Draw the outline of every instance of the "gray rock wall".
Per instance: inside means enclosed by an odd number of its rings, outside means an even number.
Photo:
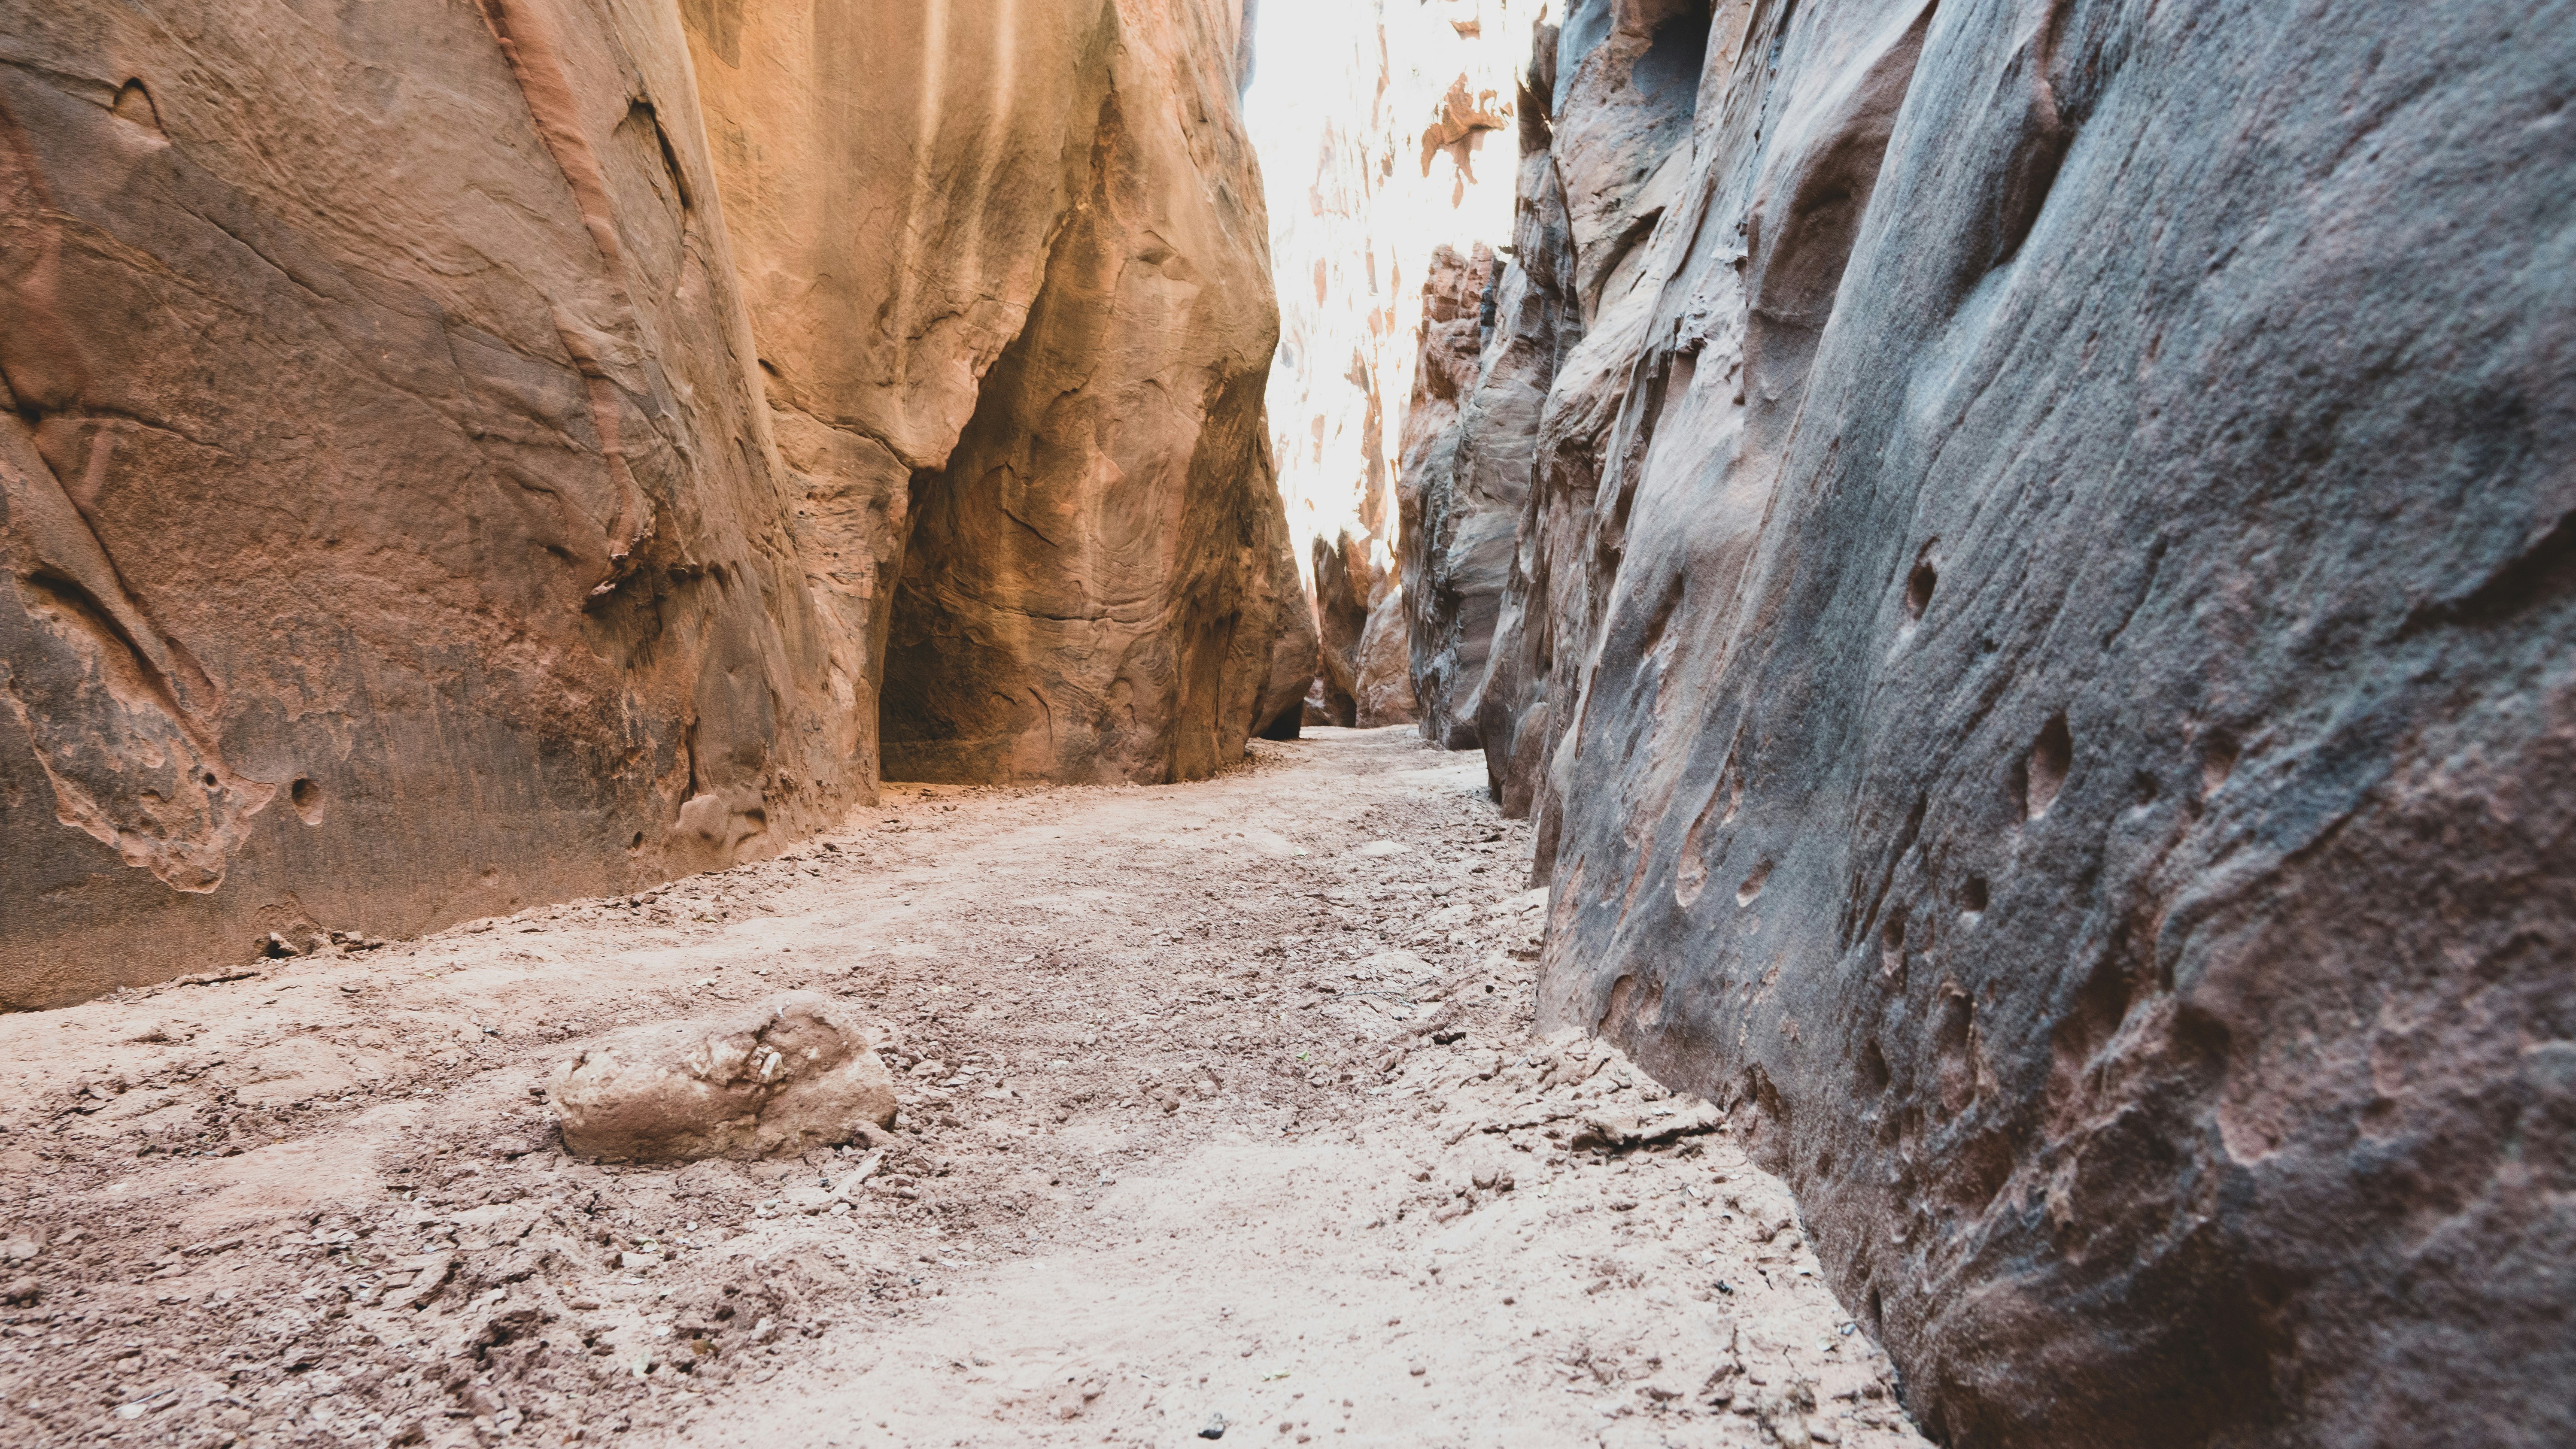
[[[1479,478],[1465,440],[1472,436],[1464,414],[1490,392],[1479,376],[1483,299],[1496,279],[1496,259],[1481,244],[1467,257],[1444,245],[1435,252],[1426,273],[1420,366],[1405,415],[1399,484],[1399,555],[1411,680],[1424,736],[1446,749],[1476,748],[1474,693],[1482,674],[1508,555],[1510,527],[1519,502],[1509,489],[1525,477]]]
[[[1478,709],[1498,794],[1540,813],[1553,889],[1542,1012],[1607,1032],[1664,1078],[1723,1097],[1800,1195],[1837,1290],[1904,1367],[1908,1403],[1937,1438],[1969,1445],[2531,1444],[2576,1440],[2576,547],[2576,7],[2528,0],[2300,7],[2255,0],[1727,3],[1715,6],[1689,127],[1664,158],[1635,64],[1670,18],[1627,3],[1569,17],[1519,248],[1530,286],[1579,305],[1584,335],[1553,366]]]

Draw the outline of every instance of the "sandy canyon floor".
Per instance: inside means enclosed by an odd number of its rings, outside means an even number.
[[[1527,889],[1528,834],[1485,802],[1478,759],[1437,754],[1402,729],[1267,744],[1218,781],[1148,790],[907,788],[791,854],[627,899],[541,908],[414,942],[333,951],[0,1022],[0,1443],[234,1445],[1160,1445],[1890,1445],[1921,1442],[1893,1401],[1890,1365],[1820,1285],[1785,1190],[1748,1164],[1713,1108],[1672,1096],[1596,1043],[1532,1035],[1533,966],[1544,893]],[[738,1009],[786,987],[834,993],[880,1026],[905,1102],[892,1141],[788,1162],[604,1168],[562,1156],[539,1084],[582,1040],[620,1025]]]

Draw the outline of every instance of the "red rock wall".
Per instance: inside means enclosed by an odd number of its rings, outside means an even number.
[[[1122,673],[1132,706],[1059,751],[1013,754],[1011,778],[1206,772],[1299,693],[1312,637],[1278,598],[1296,568],[1257,444],[1269,311],[1256,184],[1231,134],[1232,3],[805,6],[714,0],[595,9],[554,0],[394,1],[321,12],[283,3],[95,5],[40,0],[0,15],[0,935],[0,1004],[32,1007],[243,958],[272,930],[300,943],[324,927],[392,936],[546,899],[625,889],[770,850],[872,796],[888,605],[914,508],[985,401],[984,379],[1044,304],[1053,326],[1165,338],[1176,316],[1214,315],[1158,353],[1144,345],[1101,376],[1093,422],[1120,435],[1085,477],[1126,474],[1066,503],[1111,541],[1082,586],[1133,602],[1123,647],[1176,662]],[[1200,310],[1048,281],[1114,91],[1148,138],[1120,156],[1168,200],[1186,163],[1212,194],[1155,265],[1195,268]],[[1099,268],[1156,244],[1095,223]],[[1121,532],[1186,519],[1196,553]],[[1173,384],[1172,405],[1145,408],[1136,389],[1149,374]],[[950,66],[892,63],[906,44]]]
[[[1240,753],[1245,734],[1296,714],[1313,667],[1315,638],[1266,444],[1263,395],[1278,334],[1276,302],[1266,284],[1266,220],[1248,145],[1233,117],[1233,39],[1191,12],[1153,26],[1107,11],[1090,80],[1041,287],[1019,335],[984,379],[976,410],[941,472],[917,480],[913,532],[894,604],[884,712],[888,773],[904,779],[1137,782],[1203,778]]]
[[[2576,382],[2576,124],[2576,28],[2563,6],[2522,0],[2313,11],[2264,3],[1718,3],[1678,123],[1652,51],[1680,7],[1577,3],[1532,80],[1552,98],[1504,292],[1580,318],[1579,340],[1547,360],[1514,558],[1477,707],[1501,798],[1539,813],[1553,890],[1542,1011],[1610,1034],[1665,1080],[1720,1096],[1796,1188],[1837,1291],[1904,1368],[1906,1400],[1936,1439],[1972,1445],[2537,1444],[2576,1440],[2576,1297],[2566,1276],[2576,1229]],[[1509,304],[1481,366],[1560,327],[1515,324]]]
[[[943,781],[1202,777],[1302,696],[1313,639],[1296,576],[1261,434],[1260,388],[1277,335],[1258,184],[1233,99],[1241,25],[1230,3],[1024,3],[1000,8],[877,2],[827,7],[753,4],[686,12],[783,457],[798,482],[809,574],[849,647],[836,666],[860,701],[863,753],[875,758],[882,719],[892,776]]]

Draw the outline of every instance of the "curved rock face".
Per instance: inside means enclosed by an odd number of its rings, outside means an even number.
[[[1936,1438],[1975,1445],[2542,1444],[2574,1438],[2576,1374],[2576,704],[2576,122],[2576,27],[2551,3],[2367,6],[2325,25],[2281,5],[1767,3],[1715,5],[1683,118],[1651,58],[1677,18],[1644,5],[1576,6],[1553,53],[1547,189],[1525,190],[1512,287],[1581,318],[1582,338],[1547,366],[1513,568],[1477,707],[1498,793],[1542,814],[1554,878],[1543,1012],[1607,1032],[1663,1078],[1739,1102],[1761,1152],[1796,1184],[1838,1290],[1905,1368],[1907,1400]],[[1519,336],[1507,307],[1481,367]]]
[[[318,27],[287,6],[186,7],[186,25],[144,7],[18,6],[0,34],[0,360],[11,408],[0,420],[9,559],[0,588],[0,685],[14,729],[0,730],[1,976],[10,1005],[33,1006],[248,953],[259,934],[329,923],[385,933],[718,863],[761,838],[799,831],[851,800],[850,719],[825,690],[827,635],[796,569],[788,501],[769,451],[676,13],[611,29],[549,8],[494,0],[487,6],[374,5]]]
[[[900,779],[1062,779],[1149,783],[1203,777],[1303,696],[1315,640],[1265,447],[1262,396],[1277,323],[1266,289],[1222,285],[1261,272],[1258,194],[1206,189],[1191,160],[1189,135],[1157,133],[1179,110],[1136,103],[1157,93],[1129,76],[1103,100],[1080,201],[1066,218],[1029,325],[987,379],[981,404],[944,472],[923,478],[895,611],[885,710],[887,771]],[[1304,625],[1297,669],[1282,689],[1271,682],[1272,640],[1290,623]],[[1183,100],[1205,114],[1205,95]]]
[[[1325,718],[1318,723],[1369,728],[1417,722],[1404,593],[1396,570],[1375,568],[1368,543],[1344,532],[1335,548],[1316,539],[1312,564],[1322,639],[1317,691]]]
[[[1523,733],[1552,689],[1571,694],[1577,655],[1554,661],[1552,616],[1530,614],[1531,583],[1572,564],[1564,518],[1563,500],[1588,509],[1605,411],[1626,393],[1606,380],[1555,390],[1560,369],[1600,369],[1615,353],[1617,327],[1640,316],[1633,265],[1612,295],[1612,336],[1584,350],[1587,329],[1598,326],[1612,259],[1631,258],[1687,173],[1686,137],[1710,15],[1694,5],[1613,6],[1597,0],[1570,7],[1563,26],[1536,27],[1531,65],[1520,83],[1522,156],[1511,265],[1473,279],[1475,320],[1426,330],[1421,386],[1408,419],[1403,491],[1414,525],[1403,540],[1414,598],[1414,670],[1424,697],[1425,734],[1450,748],[1486,747],[1499,766],[1539,735]],[[1510,814],[1528,814],[1531,772],[1496,771],[1496,795]]]
[[[605,10],[548,0],[386,1],[320,17],[289,3],[96,6],[43,0],[0,18],[0,919],[0,1006],[37,1006],[245,956],[272,931],[299,945],[323,926],[397,935],[549,898],[613,891],[765,852],[872,795],[891,606],[914,533],[951,653],[912,666],[895,720],[949,778],[1164,778],[1206,773],[1301,694],[1315,648],[1262,445],[1262,372],[1274,333],[1257,187],[1233,110],[1234,0],[1030,0],[1006,7],[669,0]],[[989,718],[1003,689],[1050,700],[1049,729]],[[1074,347],[1098,349],[1077,387],[1061,378]]]
[[[1233,102],[1241,24],[1232,4],[1051,3],[1006,12],[882,2],[839,7],[752,6],[728,23],[720,6],[693,30],[729,205],[742,196],[737,234],[785,456],[803,477],[819,592],[845,620],[858,680],[879,682],[885,772],[904,779],[1158,781],[1206,776],[1252,732],[1294,715],[1312,666],[1313,635],[1264,441],[1262,393],[1278,332],[1258,180]]]
[[[1412,682],[1405,596],[1400,584],[1391,584],[1371,612],[1355,652],[1354,713],[1357,726],[1371,728],[1418,722],[1418,701]]]
[[[985,376],[1024,330],[1048,272],[1052,239],[1081,184],[1119,30],[1116,8],[1100,0],[1018,5],[1002,26],[956,7],[877,0],[824,6],[697,0],[683,7],[741,285],[759,338],[758,360],[781,457],[797,491],[802,552],[815,595],[838,622],[836,666],[862,723],[857,749],[876,767],[881,688],[895,595],[914,525],[913,477],[942,469],[979,404]]]

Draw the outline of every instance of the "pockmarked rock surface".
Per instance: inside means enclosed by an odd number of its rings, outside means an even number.
[[[833,998],[813,992],[792,992],[732,1018],[664,1023],[627,1029],[563,1061],[546,1086],[566,1150],[585,1159],[621,1162],[793,1156],[840,1146],[894,1123],[898,1108],[893,1076],[877,1052],[875,1035]]]
[[[975,7],[387,0],[328,17],[290,3],[94,5],[42,0],[0,13],[0,921],[0,1005],[34,1007],[352,932],[381,938],[773,854],[876,791],[881,712],[948,777],[1158,780],[1207,774],[1300,695],[1312,639],[1262,445],[1261,385],[1274,331],[1259,198],[1230,83],[1241,23],[1232,0],[1048,0],[997,12]],[[898,700],[883,698],[898,615],[908,626]]]
[[[2576,28],[2563,5],[2518,0],[2348,9],[2330,26],[2282,5],[1586,2],[1532,65],[1524,194],[1482,385],[1546,390],[1527,449],[1528,498],[1476,708],[1495,792],[1509,813],[1533,812],[1552,899],[1541,1020],[1603,1030],[1653,1072],[1752,1115],[1756,1153],[1797,1188],[1834,1288],[1904,1367],[1906,1399],[1936,1439],[1969,1445],[2539,1445],[2576,1437],[2576,1355],[2576,971],[2576,281],[2564,239],[2576,233]]]

